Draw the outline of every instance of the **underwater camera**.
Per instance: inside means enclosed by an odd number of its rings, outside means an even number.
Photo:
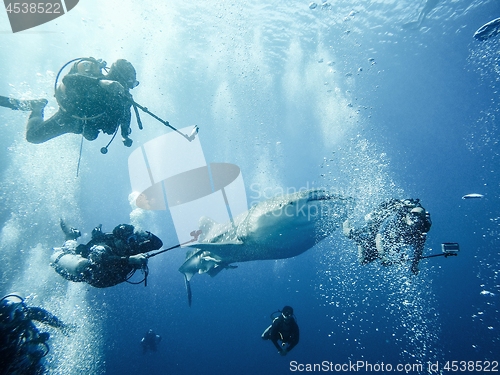
[[[459,244],[457,243],[446,242],[441,244],[443,254],[445,257],[450,256],[457,256],[459,251]]]

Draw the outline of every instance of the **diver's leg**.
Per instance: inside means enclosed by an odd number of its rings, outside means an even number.
[[[80,134],[81,130],[79,122],[64,113],[60,110],[48,120],[44,121],[43,116],[43,108],[38,107],[33,109],[33,110],[28,121],[26,132],[26,140],[31,143],[37,144],[45,142],[60,135],[68,133],[73,133]]]

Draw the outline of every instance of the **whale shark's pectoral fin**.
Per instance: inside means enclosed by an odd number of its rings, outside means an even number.
[[[220,263],[221,263],[221,259],[215,255],[212,254],[208,251],[200,249],[196,249],[187,252],[186,260],[178,270],[185,275],[187,281],[190,281],[194,274],[200,273],[205,273],[209,271]]]
[[[224,263],[222,264],[223,263],[220,264],[206,272],[206,273],[212,277],[215,277],[218,273],[224,269],[235,269],[239,267],[235,265],[231,265]]]
[[[187,252],[186,260],[179,269],[180,272],[184,274],[189,306],[191,306],[192,295],[191,291],[190,282],[191,278],[196,274],[208,273],[212,277],[217,275],[222,269],[229,268],[236,268],[237,266],[230,265],[222,261],[221,258],[207,250],[199,249],[195,249]]]

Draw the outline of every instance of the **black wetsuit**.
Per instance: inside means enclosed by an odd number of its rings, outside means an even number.
[[[57,136],[67,133],[83,134],[86,139],[91,141],[96,139],[100,131],[112,135],[120,126],[122,136],[128,136],[130,132],[131,110],[131,102],[127,100],[126,96],[132,97],[127,93],[123,96],[112,94],[100,85],[100,80],[107,78],[103,75],[96,77],[76,73],[66,75],[62,80],[65,88],[64,94],[60,88],[56,91],[56,98],[60,106],[59,110],[49,120],[43,121],[43,110],[33,110],[27,125],[26,139],[32,143],[42,143]]]
[[[42,308],[26,306],[19,296],[19,302],[8,301],[6,296],[0,301],[0,375],[26,375],[39,374],[43,373],[44,369],[43,365],[40,361],[48,352],[49,349],[46,343],[49,337],[49,333],[40,333],[32,321],[37,321],[51,326],[56,328],[65,329],[65,324],[54,315]]]
[[[146,353],[149,349],[149,351],[156,352],[157,350],[157,346],[160,342],[161,340],[161,336],[156,334],[151,330],[145,334],[145,335],[141,341],[141,344],[143,348],[143,353]]]
[[[65,241],[64,247],[58,248],[59,255],[51,264],[59,274],[68,280],[76,282],[85,282],[97,288],[104,288],[113,286],[128,280],[136,269],[143,267],[147,276],[147,265],[130,264],[129,257],[155,250],[160,249],[164,243],[156,236],[148,231],[134,231],[133,225],[121,224],[114,229],[112,233],[102,233],[99,226],[92,231],[92,240],[85,244],[81,244],[77,246],[74,240]],[[83,263],[77,274],[68,265],[63,265],[58,261],[67,255],[82,257],[74,261]]]
[[[298,344],[299,340],[299,328],[295,320],[292,316],[286,319],[281,315],[274,319],[267,336],[266,339],[270,339],[279,352],[282,352],[283,348],[278,341],[281,341],[281,343],[286,344],[286,351],[288,352],[294,348]]]
[[[152,233],[143,231],[127,234],[123,236],[114,231],[114,233],[106,233],[94,232],[92,240],[85,245],[79,245],[76,252],[91,261],[91,263],[85,275],[85,282],[97,288],[103,288],[113,286],[123,282],[127,280],[131,274],[137,267],[129,263],[128,257],[134,255],[144,253],[161,248],[163,244],[161,240]]]
[[[411,213],[411,207],[404,206],[392,213],[382,224],[379,231],[382,241],[383,239],[384,260],[382,264],[387,265],[394,263],[400,263],[404,262],[408,259],[412,259],[411,271],[415,274],[418,274],[418,263],[422,257],[427,233],[430,229],[432,224],[428,215],[424,218],[421,217],[409,226],[406,220],[407,215]],[[409,246],[412,253],[406,251]]]
[[[373,261],[378,258],[378,253],[375,240],[376,236],[379,231],[382,224],[391,214],[400,209],[402,205],[401,200],[390,199],[380,204],[370,215],[370,220],[366,225],[358,229],[352,229],[349,235],[349,238],[353,239],[357,244],[363,248],[363,255],[362,264],[366,264]]]

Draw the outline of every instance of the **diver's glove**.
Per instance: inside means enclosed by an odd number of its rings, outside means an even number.
[[[143,253],[139,254],[128,257],[128,261],[130,265],[139,266],[143,266],[147,265],[148,259],[145,254],[141,254]]]
[[[81,236],[81,232],[77,229],[72,227],[68,227],[62,218],[60,220],[60,226],[62,230],[65,235],[65,239],[66,241],[71,240],[75,240]]]
[[[133,142],[133,140],[127,137],[125,139],[124,137],[122,141],[123,143],[126,147],[131,147],[131,146]]]
[[[119,82],[111,80],[103,79],[99,81],[100,86],[112,95],[117,96],[124,95],[126,92],[125,88],[119,83]]]

